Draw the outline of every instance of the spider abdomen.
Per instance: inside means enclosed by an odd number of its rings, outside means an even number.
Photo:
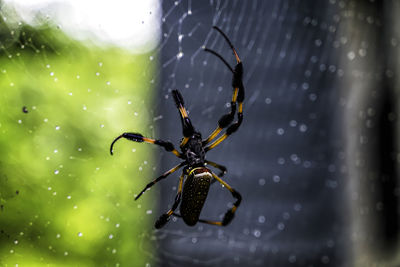
[[[184,187],[182,193],[182,201],[180,207],[180,212],[183,219],[186,224],[190,226],[194,226],[198,222],[201,211],[203,207],[208,194],[209,189],[212,177],[212,175],[208,169],[204,167],[198,167],[191,170],[184,184]]]

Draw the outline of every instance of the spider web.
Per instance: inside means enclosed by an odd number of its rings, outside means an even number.
[[[234,67],[235,59],[227,43],[211,26],[217,25],[229,36],[244,64],[244,83],[246,91],[244,106],[244,121],[239,130],[207,155],[207,159],[226,166],[229,170],[224,179],[242,194],[243,200],[232,223],[224,228],[200,224],[190,229],[179,219],[175,218],[164,228],[147,235],[154,238],[155,262],[160,266],[222,266],[226,265],[249,266],[343,266],[348,258],[347,220],[341,216],[348,212],[343,203],[345,199],[345,167],[343,163],[345,153],[337,119],[341,112],[339,83],[345,72],[339,67],[340,51],[335,47],[341,22],[338,18],[342,5],[335,1],[163,1],[162,39],[158,49],[161,53],[159,80],[159,96],[156,100],[157,113],[160,119],[157,123],[159,138],[172,140],[177,145],[182,135],[179,118],[170,95],[171,90],[178,89],[182,92],[192,123],[205,137],[213,131],[220,116],[228,112],[232,91],[231,82],[232,74],[217,57],[203,51],[203,45],[218,52]],[[213,184],[200,217],[218,220],[232,204],[233,200],[229,192],[217,184]],[[177,189],[178,173],[160,183],[161,203],[157,216],[171,207]],[[161,153],[162,168],[158,168],[160,173],[179,162],[168,154]]]
[[[384,22],[391,24],[392,16],[380,21],[383,2],[375,1],[309,0],[230,1],[216,0],[162,1],[161,35],[154,51],[134,56],[119,50],[104,51],[97,48],[90,50],[64,36],[61,27],[52,24],[33,30],[18,19],[11,28],[1,26],[3,62],[1,69],[3,94],[0,119],[2,158],[0,213],[2,217],[0,237],[5,252],[0,256],[0,264],[24,264],[21,255],[41,260],[41,264],[167,266],[351,266],[354,244],[362,248],[367,242],[373,252],[378,230],[369,236],[368,223],[384,216],[379,212],[386,203],[377,196],[365,205],[363,197],[380,186],[374,167],[380,164],[395,168],[390,140],[385,143],[389,148],[378,151],[379,163],[374,163],[376,151],[365,145],[375,143],[374,135],[380,118],[389,117],[389,129],[397,115],[391,101],[387,107],[381,107],[384,96],[376,93],[376,89],[389,77],[394,77],[396,58],[379,59],[381,50],[395,50],[400,36],[387,31],[378,35]],[[132,199],[148,182],[179,162],[176,157],[155,147],[135,145],[118,147],[118,156],[110,159],[108,146],[116,131],[137,131],[147,136],[172,141],[177,147],[182,136],[181,122],[171,96],[171,90],[180,89],[193,125],[205,137],[214,130],[220,117],[230,111],[232,73],[217,57],[202,50],[204,46],[217,51],[234,67],[235,59],[223,37],[211,28],[214,24],[220,27],[234,44],[244,65],[243,81],[246,92],[243,123],[237,132],[207,154],[207,159],[226,166],[229,172],[222,178],[242,194],[243,200],[232,223],[226,227],[198,224],[191,228],[175,217],[162,229],[155,231],[151,222],[171,207],[177,190],[179,171],[156,185],[137,202]],[[200,218],[220,220],[234,200],[228,190],[214,182]],[[385,200],[397,204],[398,188],[392,180]],[[143,18],[134,18],[134,24],[146,25],[158,11],[148,10]],[[12,17],[8,9],[2,12],[3,21]],[[349,228],[355,224],[366,232],[354,232]],[[368,189],[359,192],[358,181]],[[360,105],[358,97],[368,99]],[[395,221],[389,230],[398,229]],[[399,8],[392,0],[388,6]],[[396,204],[390,204],[390,208],[396,211]],[[356,224],[349,216],[356,216]],[[153,84],[158,90],[153,94]]]

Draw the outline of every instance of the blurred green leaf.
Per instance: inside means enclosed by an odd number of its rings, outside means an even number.
[[[145,134],[151,134],[149,124],[153,115],[147,110],[153,97],[152,74],[156,63],[149,60],[149,55],[133,55],[121,49],[111,48],[87,47],[67,37],[56,26],[46,25],[35,28],[24,24],[8,25],[4,21],[0,23],[1,50],[0,65],[0,148],[2,153],[0,166],[0,266],[119,266],[144,266],[151,261],[143,250],[150,245],[143,235],[143,230],[151,231],[154,219],[148,210],[152,210],[154,205],[147,202],[151,198],[144,198],[134,203],[134,193],[138,193],[146,183],[156,175],[150,164],[143,163],[155,161],[149,146],[121,140],[115,145],[115,155],[111,158],[109,151],[110,141],[124,131],[141,131]]]

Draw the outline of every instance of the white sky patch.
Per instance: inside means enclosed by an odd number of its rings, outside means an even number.
[[[102,44],[119,46],[130,50],[135,53],[140,53],[149,51],[155,48],[160,38],[161,4],[159,0],[49,0],[3,0],[8,5],[13,6],[25,22],[34,25],[35,23],[35,17],[39,14],[58,24],[64,32],[68,34],[73,38],[85,41],[90,40],[98,45]]]

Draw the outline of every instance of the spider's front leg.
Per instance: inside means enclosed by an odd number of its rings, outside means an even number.
[[[240,59],[236,50],[228,38],[217,26],[212,27],[219,32],[224,38],[231,48],[235,56],[237,63],[233,69],[221,55],[214,51],[210,49],[206,48],[204,50],[218,57],[228,68],[232,72],[233,76],[232,81],[233,93],[231,103],[231,111],[223,116],[219,119],[217,128],[209,135],[207,139],[203,141],[203,145],[206,145],[212,141],[224,128],[228,127],[225,133],[216,140],[209,146],[205,147],[205,152],[215,147],[228,137],[228,136],[237,131],[241,124],[243,120],[243,103],[245,95],[244,91],[243,80],[243,65]],[[236,110],[236,103],[238,106],[238,120],[232,124]]]
[[[167,152],[171,152],[177,156],[177,157],[182,158],[182,154],[174,148],[174,146],[171,142],[167,141],[160,140],[148,138],[139,133],[134,133],[126,132],[115,138],[110,147],[110,154],[113,155],[113,147],[116,142],[120,139],[123,138],[127,139],[131,141],[139,142],[144,142],[157,145],[163,147]]]
[[[226,132],[211,144],[209,146],[205,147],[205,151],[209,151],[218,145],[223,141],[229,136],[238,130],[238,129],[242,123],[243,119],[243,103],[245,95],[244,92],[244,88],[242,80],[243,72],[243,67],[242,62],[239,61],[235,67],[232,81],[232,85],[234,89],[233,97],[232,98],[232,102],[238,103],[238,110],[237,117],[238,115],[238,120],[232,124],[227,128]],[[207,140],[212,140],[216,135],[211,134]],[[217,130],[221,127],[218,125]],[[220,118],[223,119],[224,117]]]
[[[184,102],[183,98],[181,94],[178,90],[173,90],[172,93],[176,107],[177,107],[181,116],[181,120],[183,133],[184,138],[182,140],[180,146],[181,148],[188,142],[189,138],[193,135],[195,131],[190,119],[184,106]]]

